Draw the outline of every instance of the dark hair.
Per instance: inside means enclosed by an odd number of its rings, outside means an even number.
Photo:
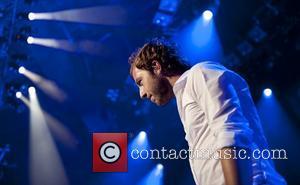
[[[139,69],[147,70],[153,73],[153,71],[152,64],[153,60],[157,60],[160,64],[162,67],[162,74],[169,77],[170,76],[179,75],[183,73],[190,68],[190,67],[183,58],[179,55],[178,50],[175,44],[162,38],[163,39],[157,38],[153,38],[150,42],[146,43],[143,47],[137,49],[129,58],[129,64],[131,65],[130,69],[130,73],[132,76],[132,70],[133,66],[137,67]]]

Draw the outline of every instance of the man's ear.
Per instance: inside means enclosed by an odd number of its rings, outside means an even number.
[[[160,63],[156,60],[153,60],[152,62],[152,66],[153,72],[154,74],[159,75],[161,74],[161,69],[162,71]]]

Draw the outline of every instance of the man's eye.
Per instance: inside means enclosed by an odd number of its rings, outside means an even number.
[[[142,86],[141,80],[139,80],[138,83],[139,86]]]

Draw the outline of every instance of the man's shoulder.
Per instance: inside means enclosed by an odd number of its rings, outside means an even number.
[[[200,78],[204,79],[204,81],[207,81],[221,78],[222,76],[222,80],[227,79],[233,79],[239,82],[244,81],[242,82],[246,84],[246,82],[244,78],[242,77],[237,73],[231,70],[226,68],[226,67],[219,63],[210,61],[206,61],[195,64],[191,69],[189,75],[190,79],[194,80],[198,80]]]
[[[204,62],[200,62],[192,66],[189,73],[189,76],[198,76],[198,74],[200,74],[204,75],[204,76],[213,74],[216,75],[220,75],[226,71],[230,71],[228,69],[221,64],[217,62],[209,61],[202,61]]]
[[[202,61],[204,62],[200,62],[196,64],[191,67],[191,71],[204,70],[226,70],[228,69],[221,64],[217,62],[209,61]]]

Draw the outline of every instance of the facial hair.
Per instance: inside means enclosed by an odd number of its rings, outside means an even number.
[[[156,104],[163,105],[167,103],[171,98],[173,94],[173,92],[172,87],[169,81],[164,77],[156,77],[153,84],[153,95],[156,101]]]

